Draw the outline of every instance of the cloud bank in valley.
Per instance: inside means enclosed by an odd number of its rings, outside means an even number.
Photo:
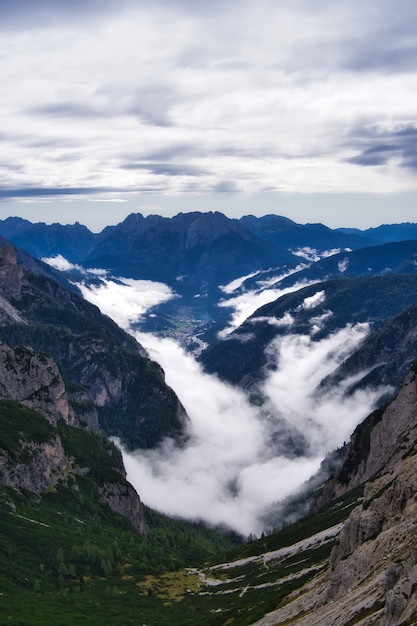
[[[117,322],[123,328],[128,330],[133,323],[139,321],[146,312],[153,307],[169,300],[176,296],[166,284],[145,280],[137,280],[128,278],[108,279],[103,277],[98,285],[83,283],[78,284],[84,298],[96,305],[107,315]]]
[[[283,279],[304,269],[308,265],[302,264],[289,271],[282,274],[278,274],[268,279],[262,279],[263,272],[255,272],[246,276],[236,279],[227,285],[220,287],[224,294],[230,296],[219,301],[218,306],[232,309],[232,314],[231,319],[226,327],[218,332],[218,337],[223,340],[239,326],[258,309],[264,305],[272,302],[284,295],[298,290],[314,282],[309,282],[297,283],[289,287],[282,289],[278,285]],[[253,289],[245,289],[245,281],[258,275],[260,278],[256,282],[256,287]],[[238,292],[236,296],[234,292]]]
[[[270,372],[263,387],[270,409],[273,414],[282,416],[289,424],[305,435],[308,441],[310,454],[322,456],[346,442],[361,419],[370,413],[373,406],[381,394],[381,389],[359,390],[351,396],[343,394],[353,380],[346,380],[322,394],[317,391],[320,382],[338,366],[370,332],[367,324],[348,325],[319,341],[315,341],[311,338],[315,333],[316,320],[312,317],[312,336],[293,334],[278,337],[267,347],[269,361],[277,365],[277,369]]]
[[[177,296],[168,285],[159,282],[118,277],[107,278],[107,271],[99,268],[92,268],[86,269],[79,265],[71,263],[62,254],[57,256],[41,259],[46,263],[58,270],[64,272],[75,271],[79,274],[87,276],[92,275],[98,279],[93,283],[88,280],[76,283],[83,297],[100,308],[102,312],[112,318],[122,328],[129,330],[132,324],[139,321],[148,310]]]
[[[84,271],[82,267],[76,264],[69,262],[63,255],[59,254],[53,257],[46,257],[42,258],[42,261],[53,267],[59,271],[66,272],[73,270],[81,271],[82,272]]]
[[[221,382],[215,377],[203,373],[193,357],[185,353],[174,341],[141,334],[137,337],[165,370],[167,383],[175,389],[191,419],[188,434],[191,438],[183,448],[175,447],[169,441],[156,450],[124,454],[128,477],[146,503],[169,514],[230,526],[243,534],[261,530],[258,525],[259,514],[273,501],[289,495],[319,467],[320,458],[289,459],[271,454],[264,422],[257,410],[248,403],[244,393]]]
[[[137,338],[165,370],[167,383],[175,390],[190,416],[187,442],[180,448],[169,439],[154,450],[122,451],[129,478],[145,503],[165,513],[191,519],[201,519],[213,525],[226,525],[245,535],[263,531],[261,519],[268,507],[294,493],[317,469],[326,453],[343,444],[357,424],[372,410],[377,393],[362,391],[344,398],[344,387],[334,388],[330,394],[318,395],[316,391],[317,384],[367,335],[366,325],[347,327],[316,343],[309,336],[289,335],[273,342],[268,348],[270,360],[277,368],[268,374],[263,390],[268,400],[262,410],[249,404],[244,393],[203,372],[199,364],[172,339],[159,339],[149,334],[136,333]],[[104,288],[94,291],[85,285],[84,295],[128,330],[135,315],[128,302],[136,302],[146,309],[146,297],[134,281],[126,281],[122,290]],[[297,457],[272,437],[281,420],[300,431],[308,443],[304,455]],[[319,291],[316,299],[324,297]]]

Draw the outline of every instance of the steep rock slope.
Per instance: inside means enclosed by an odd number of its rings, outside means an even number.
[[[417,552],[415,546],[417,510],[417,366],[414,365],[398,395],[385,409],[371,415],[355,432],[350,443],[346,463],[329,482],[319,502],[323,504],[339,494],[347,492],[359,484],[364,484],[363,501],[352,512],[342,527],[336,544],[331,553],[328,570],[285,598],[278,609],[257,622],[257,626],[269,626],[289,623],[306,626],[316,622],[324,626],[360,624],[364,625],[377,624],[394,626],[415,624],[417,617]]]
[[[260,308],[225,340],[215,343],[202,353],[200,360],[207,371],[217,373],[222,379],[250,389],[265,377],[263,369],[268,366],[267,346],[277,337],[289,334],[297,334],[311,336],[316,341],[349,324],[368,323],[372,330],[404,310],[417,301],[417,275],[388,275],[353,279],[334,279],[302,288]]]
[[[71,404],[56,364],[46,354],[38,354],[28,348],[11,349],[2,342],[0,349],[0,485],[19,491],[23,489],[34,494],[41,494],[51,488],[69,487],[79,490],[78,480],[88,475],[91,497],[107,503],[113,510],[127,518],[141,532],[145,531],[144,513],[138,496],[134,489],[125,479],[126,475],[119,451],[104,436],[79,428],[84,416],[78,416]]]
[[[0,398],[5,399],[15,400],[41,413],[51,422],[56,424],[58,419],[62,419],[68,424],[80,426],[79,421],[70,405],[63,381],[56,365],[47,354],[37,354],[30,348],[22,346],[11,349],[5,344],[0,342]]]
[[[18,260],[17,250],[3,239],[0,243],[0,316],[2,323],[0,330],[0,338],[12,347],[28,345],[39,351],[51,354],[65,379],[68,390],[73,396],[73,403],[85,404],[86,412],[96,409],[101,427],[110,435],[119,436],[130,447],[151,447],[165,436],[181,436],[186,418],[185,412],[174,392],[165,384],[163,372],[159,365],[147,358],[145,351],[134,339],[101,313],[97,308],[41,273],[34,273]]]
[[[325,389],[341,380],[350,378],[356,382],[347,389],[348,393],[361,386],[372,385],[391,385],[394,389],[399,389],[410,367],[417,358],[417,304],[414,304],[398,315],[387,321],[374,331],[355,352],[342,363],[333,374],[323,381],[322,386]]]

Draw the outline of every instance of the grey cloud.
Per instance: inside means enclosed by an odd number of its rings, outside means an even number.
[[[413,126],[405,126],[396,130],[383,132],[375,128],[359,128],[354,130],[353,137],[353,144],[358,146],[360,152],[356,155],[346,160],[348,162],[363,166],[375,166],[387,164],[393,157],[399,159],[402,167],[414,170],[417,170],[417,128]]]
[[[97,91],[97,95],[106,98],[109,104],[108,108],[119,113],[130,115],[138,118],[143,122],[153,126],[168,127],[172,126],[172,121],[170,111],[173,105],[181,100],[181,95],[179,90],[175,85],[171,83],[168,77],[163,75],[152,78],[146,77],[141,80],[140,88],[129,83],[125,84],[117,82],[115,83],[104,85]]]
[[[313,4],[305,0],[292,3],[285,13],[293,16],[298,13],[300,25],[310,19],[312,27],[308,35],[295,35],[287,50],[284,60],[278,63],[278,67],[285,67],[288,72],[300,73],[302,83],[311,78],[311,71],[331,71],[400,73],[416,71],[417,63],[417,40],[415,28],[417,17],[417,4],[411,0],[382,0],[377,3],[366,3],[356,0],[350,2],[336,3],[325,0]]]
[[[39,187],[31,186],[14,188],[6,186],[0,186],[0,200],[27,198],[32,198],[72,196],[86,196],[98,194],[112,194],[116,193],[124,195],[146,193],[163,193],[165,190],[163,186],[147,186],[143,188],[139,186],[127,188],[125,187],[113,187],[99,186],[91,187],[87,186],[79,187]]]
[[[391,158],[397,154],[400,148],[397,145],[391,146],[384,144],[372,146],[356,156],[349,159],[346,161],[356,164],[366,166],[372,166],[383,165]]]
[[[139,118],[143,122],[151,126],[164,127],[169,127],[174,125],[170,118],[169,111],[170,106],[169,102],[165,102],[160,89],[156,87],[155,91],[148,91],[147,95],[125,111],[129,114]],[[165,94],[164,90],[161,91]]]
[[[417,4],[412,0],[383,0],[377,3],[361,3],[359,1],[352,4],[352,27],[347,30],[350,34],[342,44],[344,59],[341,64],[342,68],[360,72],[365,71],[391,73],[415,71],[417,64],[417,40],[415,28],[417,17]]]
[[[54,0],[13,0],[13,2],[6,0],[1,0],[0,5],[0,28],[29,28],[44,27],[52,24],[65,23],[69,20],[77,21],[81,19],[90,18],[96,19],[100,14],[106,14],[110,11],[115,10],[119,10],[126,2],[122,0],[118,3],[113,0],[71,0],[71,2],[58,2]]]
[[[248,158],[252,158],[256,152],[253,147],[247,148],[237,145],[226,145],[206,146],[199,141],[194,144],[190,142],[174,143],[171,145],[136,156],[131,155],[127,157],[132,160],[169,162],[173,159],[193,157],[201,156],[203,147],[205,153],[219,157]],[[262,146],[262,156],[267,157],[275,158],[278,156],[286,156],[279,149],[271,148]]]
[[[26,168],[24,166],[20,164],[16,164],[0,162],[0,169],[12,171],[22,171]]]
[[[201,168],[187,164],[175,163],[177,164],[152,162],[143,162],[139,163],[130,163],[122,166],[122,169],[131,170],[145,170],[157,175],[180,176],[196,176],[205,175],[209,172]]]
[[[133,103],[123,104],[117,102],[117,98],[113,100],[108,93],[109,99],[107,105],[99,107],[84,103],[69,102],[65,102],[50,104],[29,108],[23,111],[23,113],[35,114],[43,117],[60,118],[69,118],[96,119],[108,117],[112,117],[125,114],[140,118],[142,122],[155,126],[167,127],[171,125],[168,112],[171,99],[167,91],[162,86],[157,86],[154,91],[151,88],[144,90],[144,94],[136,98]],[[123,94],[123,87],[119,87],[118,92],[119,99]]]
[[[109,113],[86,104],[80,104],[69,102],[64,102],[53,104],[30,108],[23,112],[30,113],[42,116],[50,117],[65,118],[70,117],[95,118],[100,117]]]
[[[168,162],[172,159],[176,159],[179,157],[195,156],[198,152],[198,147],[194,144],[186,142],[179,143],[173,143],[165,147],[149,151],[139,156],[130,155],[126,157],[133,161],[138,160],[154,162],[157,161]]]
[[[13,162],[38,163],[39,178],[9,179],[9,187],[41,186],[49,181],[60,182],[64,168],[54,165],[53,158],[70,162],[81,145],[80,167],[67,170],[67,178],[77,188],[94,184],[135,185],[137,169],[168,177],[160,186],[174,194],[196,191],[200,193],[294,190],[362,190],[367,183],[348,178],[351,169],[339,161],[327,177],[327,162],[334,157],[340,121],[348,118],[352,102],[358,100],[358,117],[379,105],[382,81],[379,75],[374,94],[368,94],[367,69],[374,77],[386,64],[389,72],[413,66],[417,43],[413,28],[417,14],[417,4],[403,0],[368,3],[357,0],[342,2],[295,0],[289,4],[261,0],[259,7],[247,1],[158,0],[135,2],[128,0],[0,0],[0,28],[15,24],[29,29],[23,38],[16,38],[11,27],[9,44],[4,30],[7,77],[18,75],[20,90],[6,84],[4,91],[5,128],[20,129],[8,158]],[[374,166],[399,157],[403,166],[415,170],[417,158],[410,141],[406,146],[406,136],[386,136],[374,132],[364,136],[351,134],[348,154],[355,165]],[[412,81],[405,77],[401,95],[404,119],[413,120]],[[384,108],[382,96],[380,110],[375,112],[375,124],[382,116],[387,124],[396,117],[398,108],[391,97]],[[352,83],[364,92],[359,99],[352,97]],[[34,148],[63,147],[53,152]],[[384,184],[393,186],[393,177]],[[38,32],[43,25],[49,32]]]
[[[229,181],[225,180],[219,182],[213,186],[213,191],[216,192],[224,192],[226,193],[239,191],[239,187],[237,183],[234,181]]]
[[[16,188],[0,187],[0,199],[19,198],[24,198],[48,196],[84,195],[117,191],[114,189],[106,187],[28,187]]]
[[[387,45],[386,49],[381,47],[380,37],[378,37],[378,41],[373,42],[377,49],[371,47],[369,41],[367,46],[361,50],[354,50],[349,56],[346,63],[347,68],[357,71],[365,71],[382,70],[386,72],[396,73],[413,72],[417,69],[417,43],[410,45],[405,41],[399,48]]]
[[[125,7],[129,7],[132,3],[128,0],[73,0],[69,2],[53,0],[12,0],[0,0],[0,24],[29,25],[34,17],[47,21],[52,21],[57,18],[66,19],[77,19],[87,16],[106,14],[119,11]],[[224,8],[224,3],[220,0],[213,0],[209,3],[202,0],[141,0],[141,7],[154,7],[172,9],[189,13],[203,13],[212,12],[214,7]],[[243,3],[236,0],[229,0],[229,5],[237,5]]]
[[[72,137],[68,137],[56,138],[45,137],[41,139],[37,138],[35,139],[31,137],[24,137],[20,136],[16,138],[22,143],[32,148],[57,148],[68,149],[77,148],[85,144],[83,141]]]

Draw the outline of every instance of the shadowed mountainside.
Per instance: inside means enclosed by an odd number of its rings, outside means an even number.
[[[186,419],[186,414],[175,393],[166,385],[161,367],[147,357],[145,351],[133,338],[118,327],[110,318],[103,316],[97,308],[42,273],[33,273],[34,268],[18,261],[18,251],[3,239],[0,243],[0,338],[12,347],[29,344],[36,350],[51,354],[63,375],[68,390],[76,395],[78,389],[89,395],[87,404],[97,411],[100,426],[107,434],[118,436],[130,447],[152,447],[165,436],[181,437]]]
[[[371,329],[375,329],[387,320],[402,312],[417,301],[417,275],[386,275],[352,279],[335,279],[308,286],[283,296],[277,300],[260,308],[224,340],[218,341],[202,353],[200,359],[206,371],[218,374],[222,379],[249,389],[265,378],[264,368],[268,367],[269,362],[266,350],[268,346],[275,338],[289,333],[311,336],[314,341],[319,340],[344,327],[348,324],[367,323]],[[410,359],[417,349],[415,343],[408,347],[410,354],[404,362],[410,364]],[[370,368],[374,363],[372,353],[366,365]]]

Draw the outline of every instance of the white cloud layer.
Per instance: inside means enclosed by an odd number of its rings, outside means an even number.
[[[368,334],[370,328],[365,324],[358,324],[354,326],[348,326],[317,342],[307,335],[288,335],[276,338],[268,348],[270,359],[278,364],[277,370],[270,373],[263,389],[270,402],[273,411],[283,417],[292,425],[307,436],[313,454],[324,454],[331,441],[334,448],[347,441],[359,421],[358,416],[365,417],[382,393],[380,389],[361,391],[345,398],[342,394],[352,381],[348,380],[324,395],[317,395],[316,390],[319,383],[341,363]]]
[[[307,246],[308,247],[299,248],[291,252],[296,256],[302,257],[303,258],[310,262],[317,262],[321,258],[325,258],[339,253],[341,250],[336,248],[324,251],[319,253],[317,250]]]
[[[122,0],[62,2],[17,0],[1,3],[0,19],[2,63],[0,67],[3,158],[0,163],[0,190],[4,198],[15,197],[21,202],[43,197],[60,198],[60,203],[83,195],[94,200],[127,201],[125,191],[174,197],[191,195],[196,198],[220,192],[254,194],[267,192],[317,194],[387,194],[416,190],[415,168],[417,36],[413,27],[417,16],[416,4],[410,0],[376,2],[307,0],[211,3],[176,0],[134,3]],[[351,195],[347,209],[359,219],[364,214]],[[90,211],[100,216],[97,205],[90,204]],[[404,205],[397,202],[397,216]],[[70,204],[70,212],[81,210]]]
[[[261,277],[256,283],[255,289],[244,289],[244,281],[247,279],[257,275],[262,276],[262,272],[257,272],[237,279],[222,288],[224,294],[231,295],[241,287],[241,293],[220,301],[217,305],[224,308],[230,308],[233,310],[231,320],[225,328],[218,332],[219,339],[225,339],[239,326],[258,309],[264,305],[272,302],[284,295],[296,291],[302,287],[312,284],[315,281],[309,282],[297,283],[289,287],[283,289],[278,287],[274,288],[272,287],[285,278],[303,269],[307,265],[300,265],[290,271],[264,280]]]
[[[260,533],[263,529],[260,520],[266,509],[274,503],[294,493],[317,470],[324,455],[344,442],[357,424],[370,412],[377,397],[377,392],[359,392],[347,398],[343,397],[344,386],[320,396],[315,393],[317,384],[341,362],[367,334],[367,326],[361,325],[343,329],[320,342],[314,342],[307,336],[291,335],[275,340],[269,347],[269,360],[277,364],[277,369],[268,374],[263,390],[267,398],[268,420],[260,409],[249,404],[243,392],[223,383],[213,376],[205,374],[192,356],[186,353],[172,339],[158,339],[152,335],[136,333],[137,338],[165,370],[167,383],[176,391],[191,419],[188,431],[188,441],[180,448],[169,439],[156,449],[150,451],[122,452],[129,478],[145,503],[165,513],[191,519],[201,519],[211,524],[225,524],[243,534]],[[122,290],[118,284],[94,291],[85,288],[85,297],[99,305],[102,310],[126,327],[134,321],[135,311],[129,303],[139,301],[143,293],[135,281],[126,281]],[[310,445],[304,456],[296,458],[277,441],[271,445],[271,434],[278,430],[282,419],[302,433]]]
[[[302,309],[306,310],[313,309],[319,305],[324,303],[326,299],[326,295],[324,290],[320,290],[311,296],[305,298],[303,302],[297,309]]]
[[[125,278],[114,280],[102,278],[99,285],[83,283],[78,284],[84,298],[98,306],[102,312],[112,318],[122,328],[129,330],[132,324],[140,320],[143,315],[150,309],[155,306],[176,297],[169,287],[163,283]]]
[[[41,258],[43,262],[48,264],[58,270],[64,272],[73,270],[82,271],[84,270],[81,266],[74,264],[70,262],[64,257],[60,254],[53,257],[49,257]]]

